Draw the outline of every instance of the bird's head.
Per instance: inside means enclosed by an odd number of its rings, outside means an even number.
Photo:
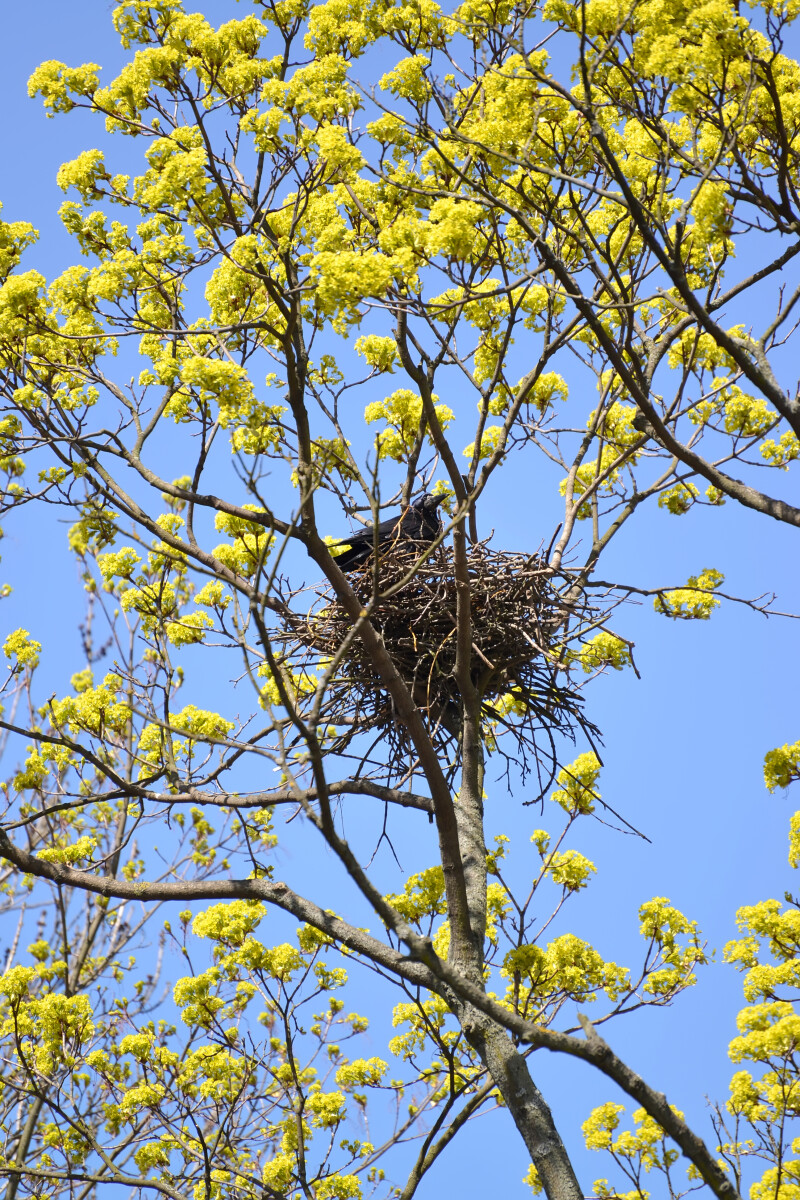
[[[444,500],[444,495],[435,495],[426,493],[413,501],[411,507],[416,510],[429,514],[435,514],[438,507]]]

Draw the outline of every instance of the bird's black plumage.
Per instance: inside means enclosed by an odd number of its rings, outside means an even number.
[[[415,542],[422,549],[431,544],[443,526],[437,509],[444,497],[426,493],[417,499],[398,516],[380,522],[377,527],[379,548],[386,549],[399,542]],[[349,570],[364,563],[372,552],[375,544],[374,527],[369,526],[356,533],[335,543],[334,546],[346,545],[350,548],[335,556],[337,564],[344,570]]]

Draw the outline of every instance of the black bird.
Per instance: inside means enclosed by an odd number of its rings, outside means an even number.
[[[442,530],[442,522],[437,510],[444,497],[426,493],[417,499],[397,517],[387,519],[377,524],[378,547],[388,547],[401,541],[418,543],[420,549],[427,547]],[[370,525],[357,533],[333,543],[333,547],[344,545],[349,548],[336,556],[337,566],[346,571],[363,564],[369,557],[375,545],[374,527]]]

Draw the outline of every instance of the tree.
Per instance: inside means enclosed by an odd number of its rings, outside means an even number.
[[[644,1005],[666,1005],[692,984],[706,954],[697,925],[660,897],[642,904],[643,960],[632,970],[606,960],[573,933],[547,934],[562,906],[590,884],[593,864],[565,841],[600,811],[598,733],[582,687],[603,671],[632,666],[632,647],[612,615],[626,597],[650,593],[662,617],[707,620],[724,596],[717,568],[656,588],[598,578],[600,556],[649,499],[674,515],[731,499],[791,525],[799,520],[778,486],[799,451],[795,386],[777,382],[795,326],[783,272],[796,252],[797,64],[784,54],[793,8],[755,8],[751,23],[726,2],[491,6],[471,0],[447,15],[436,5],[272,2],[217,29],[173,0],[125,0],[113,17],[131,62],[104,88],[95,65],[42,64],[29,83],[53,115],[85,108],[146,161],[116,174],[96,148],[61,167],[62,219],[86,259],[49,282],[22,260],[36,233],[22,221],[2,225],[0,311],[6,509],[65,507],[86,590],[85,667],[50,700],[36,684],[42,644],[24,628],[8,635],[5,730],[30,748],[9,779],[1,844],[7,910],[20,921],[2,981],[7,1195],[83,1193],[110,1182],[170,1196],[360,1196],[412,1136],[420,1139],[398,1191],[407,1198],[471,1116],[502,1103],[531,1154],[531,1184],[560,1200],[584,1195],[529,1064],[540,1046],[592,1063],[640,1105],[635,1132],[617,1136],[620,1106],[598,1108],[585,1127],[588,1146],[611,1152],[643,1194],[642,1171],[664,1170],[670,1194],[704,1183],[721,1200],[739,1194],[753,1153],[768,1160],[754,1196],[794,1196],[796,902],[751,906],[730,957],[748,971],[739,1057],[765,1064],[761,1081],[742,1070],[708,1144],[600,1038],[596,1027]],[[502,487],[515,457],[552,475],[562,520],[539,552],[522,554],[481,541],[484,498]],[[334,557],[347,518],[377,522],[429,489],[444,496],[449,519],[430,547],[398,546],[345,574]],[[537,875],[517,889],[508,836],[483,809],[488,765],[530,803],[552,795],[562,819],[534,832]],[[382,1059],[342,1051],[367,1025],[337,994],[364,964],[395,994],[397,1079]],[[300,826],[300,839],[320,839],[342,877],[281,882],[278,849]],[[418,862],[397,891],[367,855],[413,823]],[[800,743],[767,756],[767,784],[785,786],[800,774]],[[255,931],[273,909],[303,923],[291,940],[267,946]],[[182,902],[179,932],[167,921],[158,954],[136,949],[170,900]],[[169,1002],[159,992],[162,950],[175,944],[187,964]],[[224,651],[236,656],[239,687],[207,708],[201,696],[231,674]],[[43,914],[27,956],[19,952],[32,904]],[[674,1143],[689,1161],[689,1183],[676,1183]],[[601,994],[607,1006],[591,1023],[579,1009]],[[776,480],[767,491],[754,483],[757,466]]]

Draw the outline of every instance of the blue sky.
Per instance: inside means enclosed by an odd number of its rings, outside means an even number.
[[[649,844],[595,825],[571,843],[594,858],[599,874],[588,901],[575,900],[567,926],[595,943],[605,956],[623,958],[635,947],[638,903],[661,894],[699,922],[717,956],[695,989],[668,1010],[644,1012],[611,1028],[608,1040],[640,1072],[692,1118],[702,1119],[705,1095],[723,1100],[732,1070],[725,1056],[741,996],[739,976],[720,962],[723,944],[735,934],[735,908],[799,888],[785,856],[792,797],[767,794],[761,774],[764,752],[800,736],[797,712],[797,657],[800,623],[725,604],[708,623],[667,622],[646,601],[626,607],[614,623],[636,642],[636,659],[642,678],[613,674],[591,686],[588,710],[605,735],[602,795],[650,838]],[[94,144],[95,132],[82,115],[46,120],[39,101],[27,99],[26,78],[46,58],[102,63],[106,80],[123,60],[106,3],[37,1],[9,6],[4,18],[7,52],[1,83],[3,120],[0,192],[5,220],[29,219],[43,234],[27,263],[51,276],[76,258],[55,214],[64,197],[54,182],[59,163]],[[624,578],[641,586],[677,585],[708,564],[726,573],[726,590],[747,597],[775,591],[780,609],[800,613],[796,531],[728,504],[723,510],[697,510],[679,519],[654,508],[636,518],[609,551],[604,578]],[[83,612],[76,570],[66,551],[66,525],[26,512],[6,522],[2,571],[15,588],[0,610],[0,635],[22,624],[48,645],[48,686],[61,687],[80,663],[76,625]],[[424,1199],[445,1194],[524,1196],[525,1152],[503,1114],[490,1117],[432,1172],[418,1194]],[[528,551],[548,541],[556,516],[550,479],[532,481],[513,465],[481,511],[482,533],[494,525],[501,545]],[[580,1065],[538,1054],[535,1073],[571,1149],[580,1146],[575,1132],[593,1104],[615,1096],[615,1088]],[[488,789],[494,832],[508,824],[523,834],[543,820],[497,783]],[[607,1168],[578,1150],[577,1167],[586,1187]],[[245,14],[247,7],[219,2],[203,7],[210,18]],[[312,856],[305,868],[311,877],[325,860]],[[376,1018],[374,1053],[380,1053],[380,1018]]]

